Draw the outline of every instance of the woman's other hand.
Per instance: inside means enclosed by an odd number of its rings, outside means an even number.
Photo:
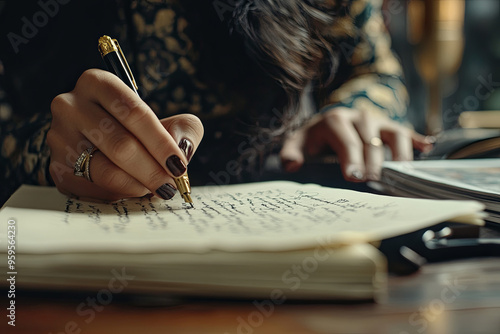
[[[303,165],[306,156],[316,156],[324,152],[327,147],[337,154],[344,178],[349,181],[360,182],[379,179],[384,158],[384,145],[388,146],[392,154],[392,159],[398,161],[413,160],[413,148],[424,152],[432,149],[432,141],[422,135],[382,114],[366,111],[355,110],[343,107],[337,107],[315,116],[304,126],[292,134],[286,139],[280,154],[285,170],[291,172],[297,171]]]

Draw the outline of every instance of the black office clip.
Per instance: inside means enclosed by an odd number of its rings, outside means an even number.
[[[480,227],[478,226],[448,223],[443,223],[430,228],[421,230],[411,233],[387,239],[382,241],[379,247],[380,251],[387,257],[388,262],[389,272],[399,275],[406,275],[418,271],[423,264],[428,263],[445,261],[463,258],[482,257],[500,256],[500,233],[496,236],[489,238],[480,237]]]

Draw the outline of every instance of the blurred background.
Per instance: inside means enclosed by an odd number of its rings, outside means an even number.
[[[393,48],[400,58],[403,65],[411,100],[409,113],[411,121],[419,132],[433,135],[444,129],[453,129],[461,126],[500,127],[500,70],[500,0],[384,0],[383,12],[385,21],[393,39]],[[474,112],[471,116],[462,112]],[[493,111],[485,114],[481,111]]]

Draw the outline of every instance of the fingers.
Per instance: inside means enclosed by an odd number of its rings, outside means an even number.
[[[166,193],[165,189],[175,189],[175,183],[171,175],[157,161],[144,146],[140,140],[99,106],[89,101],[85,100],[78,103],[77,108],[86,111],[87,115],[78,122],[78,128],[84,137],[81,138],[88,140],[103,153],[106,158],[120,169],[122,173],[113,174],[99,180],[94,180],[95,183],[109,190],[113,190],[117,185],[107,182],[110,177],[114,183],[126,185],[132,185],[131,178],[137,180],[153,193],[164,199],[170,199],[176,193],[171,191]],[[170,166],[171,171],[175,168],[176,175],[180,176],[186,171],[186,167],[181,158],[171,159]],[[92,165],[92,172],[101,166],[97,162]],[[128,178],[122,177],[123,173],[128,174]],[[102,130],[103,122],[107,131]],[[177,145],[176,150],[180,151]],[[125,189],[125,185],[120,188]]]
[[[149,107],[131,90],[115,76],[101,70],[94,70],[83,73],[74,91],[57,96],[52,103],[53,122],[47,138],[51,151],[51,174],[59,189],[63,192],[92,198],[107,199],[141,196],[150,192],[164,199],[168,199],[174,196],[176,192],[174,177],[182,176],[186,172],[187,164],[196,150],[203,136],[203,126],[197,117],[190,115],[180,115],[160,121]],[[72,170],[79,155],[87,148],[95,145],[98,149],[91,159],[90,168],[93,183],[88,182],[85,178],[73,175]]]
[[[390,119],[384,115],[345,108],[335,108],[324,113],[321,118],[308,125],[305,137],[302,141],[291,139],[285,142],[283,150],[289,156],[296,155],[300,146],[295,142],[304,143],[305,151],[311,153],[319,153],[319,148],[326,144],[337,153],[345,180],[356,182],[379,179],[385,155],[384,144],[390,148],[394,160],[413,160],[413,147],[420,150],[425,151],[432,149],[432,141],[428,138],[418,134],[412,130]]]
[[[161,120],[161,123],[164,128],[172,137],[174,141],[182,151],[188,163],[189,163],[193,155],[196,151],[204,135],[204,128],[199,118],[193,115],[187,114],[183,114],[181,115],[177,115]]]
[[[341,169],[345,179],[354,182],[361,182],[365,180],[365,175],[366,171],[364,159],[364,145],[352,121],[352,113],[348,110],[344,108],[339,108],[325,115],[324,127],[320,127],[319,131],[322,133],[325,140],[329,145],[337,154],[341,165]]]
[[[432,136],[424,136],[413,131],[412,136],[412,141],[413,147],[422,152],[425,153],[429,152],[433,147],[434,144],[436,140],[436,138]]]
[[[368,136],[362,136],[365,168],[365,180],[376,180],[380,179],[381,170],[384,159],[384,146],[383,142],[380,138],[380,135],[373,131],[369,131],[373,133]]]
[[[116,134],[114,140],[110,145],[116,145],[114,149],[110,148],[108,143],[104,143],[106,150],[112,149],[112,152],[104,152],[112,161],[119,165],[130,163],[129,168],[136,167],[139,160],[146,159],[147,163],[151,163],[140,151],[139,143],[143,146],[165,171],[172,177],[180,177],[186,172],[187,160],[184,154],[179,147],[179,143],[174,140],[148,105],[143,101],[116,76],[105,71],[95,70],[88,70],[82,75],[77,84],[77,91],[81,85],[92,89],[83,89],[81,94],[88,100],[98,105],[117,120],[131,135],[125,136],[122,131]]]
[[[381,130],[381,135],[383,140],[391,150],[392,156],[392,160],[399,161],[408,161],[413,160],[413,149],[416,149],[422,152],[427,152],[431,150],[435,141],[434,137],[424,136],[411,129],[394,122],[387,124],[385,129]]]
[[[90,175],[94,184],[98,185],[102,189],[110,193],[128,197],[134,197],[146,195],[147,193],[151,193],[151,190],[147,189],[142,183],[120,168],[118,167],[104,155],[101,151],[96,151],[90,161]]]
[[[392,156],[392,160],[397,161],[406,161],[413,160],[413,152],[412,135],[413,131],[411,129],[405,128],[398,126],[392,126],[390,131],[382,131],[382,137],[384,141],[390,149]]]
[[[74,147],[82,151],[92,146],[87,140],[81,140],[77,145],[68,145],[65,138],[53,131],[48,131],[47,140],[52,151],[51,162],[49,169],[50,173],[58,189],[64,194],[86,198],[112,201],[128,197],[140,197],[146,195],[150,191],[139,182],[119,168],[110,161],[100,151],[94,152],[89,162],[90,172],[90,176],[94,182],[88,182],[84,177],[74,176],[73,171],[75,162],[79,155],[80,151],[73,150]]]
[[[298,130],[287,138],[284,142],[284,144],[280,152],[280,156],[284,170],[288,172],[297,172],[301,168],[304,163],[304,157],[303,150],[305,138],[305,131],[301,130]]]

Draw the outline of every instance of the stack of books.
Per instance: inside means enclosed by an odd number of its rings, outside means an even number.
[[[371,184],[375,189],[394,195],[418,198],[441,199],[474,200],[482,202],[486,207],[488,215],[485,219],[489,222],[500,225],[500,159],[452,159],[450,160],[427,160],[403,162],[397,162],[389,161],[384,163],[380,182]]]

